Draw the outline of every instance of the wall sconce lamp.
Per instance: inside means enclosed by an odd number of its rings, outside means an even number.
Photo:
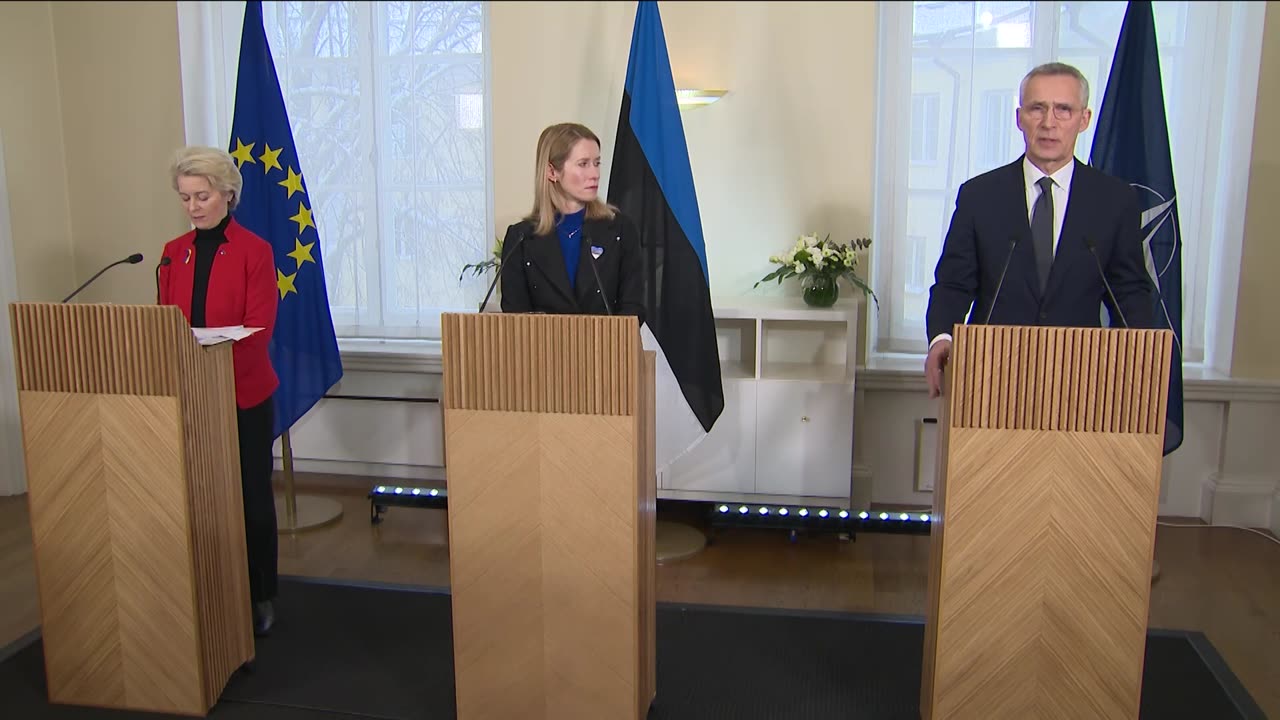
[[[676,93],[678,105],[681,109],[699,107],[711,104],[717,101],[728,92],[724,90],[696,89],[677,89]]]

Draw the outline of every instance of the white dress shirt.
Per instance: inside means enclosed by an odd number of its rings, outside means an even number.
[[[1075,158],[1049,176],[1053,180],[1052,195],[1054,215],[1053,222],[1053,245],[1055,257],[1069,200],[1070,190],[1075,162]],[[1029,225],[1037,201],[1042,191],[1037,183],[1046,174],[1024,156],[1022,163]],[[930,349],[939,341],[953,339],[949,333],[942,333],[932,339],[929,345]]]
[[[1053,245],[1055,256],[1060,237],[1068,202],[1075,161],[1074,159],[1048,177],[1053,180],[1052,197],[1054,214],[1053,221]],[[1036,202],[1042,192],[1037,182],[1046,174],[1024,157],[1023,162],[1024,181],[1027,199],[1028,219],[1030,223]]]

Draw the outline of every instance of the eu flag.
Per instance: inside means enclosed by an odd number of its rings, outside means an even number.
[[[643,332],[645,349],[656,351],[655,402],[659,419],[656,443],[657,464],[661,469],[705,437],[723,410],[724,399],[705,248],[695,188],[666,45],[657,3],[649,0],[638,3],[610,176],[608,200],[636,223],[644,250],[646,271],[646,320]]]
[[[274,64],[265,33],[261,2],[248,2],[245,7],[230,147],[243,178],[243,191],[234,215],[237,221],[273,246],[279,296],[277,321],[268,351],[281,384],[275,394],[275,437],[290,429],[342,376],[342,367],[328,301],[320,243]]]
[[[1158,292],[1154,296],[1156,325],[1174,331],[1175,343],[1169,386],[1164,452],[1166,456],[1181,446],[1183,435],[1182,318],[1181,239],[1152,2],[1128,2],[1106,90],[1100,109],[1091,154],[1091,164],[1101,171],[1130,182],[1138,197],[1147,270]]]

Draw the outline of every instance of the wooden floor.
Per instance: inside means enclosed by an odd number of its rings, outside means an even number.
[[[698,555],[658,567],[658,601],[916,615],[923,615],[928,551],[927,535],[861,534],[851,543],[832,537],[802,537],[792,544],[781,531],[725,530],[712,533],[714,541]],[[1158,527],[1156,553],[1163,573],[1152,589],[1150,627],[1201,631],[1206,635],[1268,716],[1280,720],[1280,546],[1251,533],[1219,528]],[[333,526],[279,539],[281,574],[445,587],[449,582],[445,512],[391,507],[380,525],[370,525],[368,502],[362,494],[329,489],[324,492],[344,504],[344,516]],[[0,498],[0,648],[38,627],[39,616],[26,496]],[[661,509],[664,518],[696,522],[696,518],[670,517]]]

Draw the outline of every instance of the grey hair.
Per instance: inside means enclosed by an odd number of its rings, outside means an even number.
[[[229,194],[228,209],[234,210],[240,197],[243,183],[243,178],[231,155],[226,151],[210,147],[192,146],[180,149],[175,153],[170,168],[171,180],[174,191],[178,190],[178,178],[185,176],[205,178],[215,190]]]
[[[1089,83],[1080,70],[1069,64],[1058,62],[1050,62],[1038,66],[1029,71],[1021,82],[1019,92],[1019,103],[1021,104],[1024,98],[1027,85],[1032,78],[1039,76],[1071,76],[1080,83],[1082,108],[1087,108],[1089,104]]]

